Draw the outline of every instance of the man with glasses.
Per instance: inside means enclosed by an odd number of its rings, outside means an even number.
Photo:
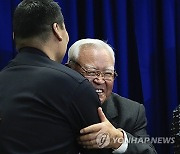
[[[128,99],[122,97],[112,92],[115,76],[116,78],[117,74],[114,68],[115,62],[114,52],[110,46],[106,43],[100,40],[96,39],[81,39],[73,44],[70,48],[68,52],[68,61],[67,65],[73,69],[77,71],[85,77],[91,82],[97,93],[102,104],[102,109],[98,107],[99,116],[101,120],[101,123],[95,124],[85,128],[80,131],[81,135],[79,139],[79,142],[83,147],[91,149],[96,148],[112,148],[114,153],[129,153],[140,154],[145,153],[150,154],[157,153],[151,143],[144,141],[143,143],[144,138],[148,138],[146,131],[147,120],[146,119],[144,106],[143,105]],[[142,139],[140,143],[138,143],[138,139]]]

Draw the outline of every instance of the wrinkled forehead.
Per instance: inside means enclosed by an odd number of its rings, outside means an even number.
[[[111,58],[112,60],[114,55],[109,51],[107,47],[100,44],[87,43],[82,45],[81,44],[79,51],[79,56],[83,56],[85,57],[87,56],[97,58],[100,58],[95,56],[100,56],[100,55],[104,57],[107,56],[110,60]]]
[[[107,70],[111,71],[114,71],[114,66],[105,66],[102,68],[99,67],[91,64],[84,64],[84,67],[89,70],[96,70],[109,71]],[[103,66],[102,64],[101,66]]]
[[[98,46],[93,44],[87,44],[82,46],[81,46],[79,54],[78,61],[81,65],[82,64],[87,67],[99,69],[101,68],[104,69],[114,69],[114,63],[113,56],[106,48],[102,46]]]

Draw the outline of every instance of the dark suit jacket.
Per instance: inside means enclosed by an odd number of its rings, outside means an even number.
[[[7,67],[0,72],[0,148],[0,154],[73,154],[77,154],[80,149],[77,145],[76,139],[79,134],[80,129],[99,122],[99,118],[97,113],[97,109],[100,104],[98,97],[90,83],[78,73],[58,63],[51,60],[42,52],[34,48],[22,48],[17,55],[10,63]],[[107,150],[101,151],[94,150],[89,153],[105,153],[107,152]],[[83,153],[88,153],[90,150],[81,149]]]
[[[120,128],[124,130],[127,134],[127,136],[130,140],[134,137],[148,137],[148,136],[146,132],[147,119],[146,121],[145,109],[143,105],[128,99],[120,96],[114,93],[112,93],[109,99],[104,102],[102,107],[105,114],[109,120],[116,128]],[[126,152],[124,153],[129,154],[152,154],[156,153],[152,144],[148,143],[142,143],[136,144],[133,142],[128,144],[128,148]]]

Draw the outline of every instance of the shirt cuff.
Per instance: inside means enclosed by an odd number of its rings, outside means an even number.
[[[124,136],[124,140],[120,147],[119,148],[114,150],[112,153],[115,154],[121,154],[125,152],[126,152],[126,151],[128,147],[128,140],[127,135],[125,131],[121,129],[121,131],[122,131]]]

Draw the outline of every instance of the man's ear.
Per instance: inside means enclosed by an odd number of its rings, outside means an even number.
[[[60,42],[61,40],[62,42],[61,30],[60,26],[56,23],[53,23],[52,29],[53,29],[54,34]]]

